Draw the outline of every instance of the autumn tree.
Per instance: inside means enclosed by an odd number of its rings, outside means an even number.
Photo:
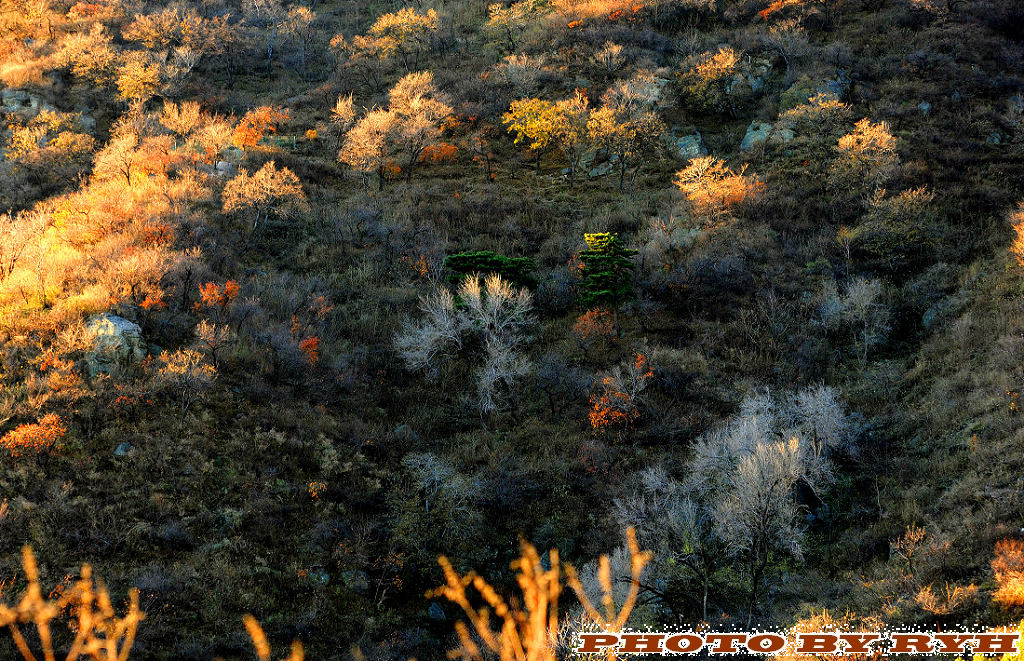
[[[727,166],[723,160],[710,156],[694,158],[686,168],[676,174],[675,183],[690,203],[696,213],[712,221],[721,219],[735,206],[753,196],[761,190],[762,184],[754,178],[745,174],[745,167],[736,172]]]
[[[404,68],[409,71],[416,67],[422,54],[429,46],[430,40],[440,27],[439,17],[434,9],[428,9],[424,14],[411,7],[407,7],[396,12],[384,14],[378,18],[370,28],[368,34],[375,39],[379,57],[385,58],[397,55],[401,60]]]
[[[551,142],[554,136],[554,104],[550,101],[534,98],[513,101],[508,112],[503,115],[502,120],[507,127],[509,132],[515,134],[515,144],[526,143],[527,147],[536,153],[536,167],[539,172],[541,155],[543,151]]]
[[[336,149],[340,151],[343,139],[356,120],[356,111],[354,103],[353,94],[342,97],[340,95],[330,113],[329,126],[329,134],[336,137]]]
[[[897,147],[897,138],[892,135],[886,122],[873,123],[866,118],[857,122],[854,130],[840,138],[836,147],[837,157],[831,165],[829,188],[837,192],[837,203],[847,203],[852,196],[866,196],[882,184],[898,161]]]
[[[619,429],[628,432],[630,426],[640,415],[642,403],[641,395],[648,385],[649,381],[654,374],[650,368],[645,354],[637,354],[633,360],[627,362],[625,368],[617,366],[607,373],[599,376],[596,380],[596,391],[591,398],[590,424],[594,431],[603,431],[607,429]]]
[[[288,168],[277,168],[274,161],[270,161],[251,175],[244,169],[225,186],[222,196],[224,213],[246,214],[252,221],[252,233],[256,232],[261,223],[265,224],[272,218],[284,219],[293,217],[309,207],[297,176]]]
[[[186,101],[179,104],[169,100],[164,102],[163,108],[159,118],[160,124],[182,138],[186,137],[202,125],[204,118],[198,102]]]
[[[692,60],[689,67],[676,76],[683,98],[683,103],[695,112],[706,113],[720,113],[733,109],[734,102],[728,93],[728,86],[741,67],[740,53],[729,47],[722,47],[716,52],[705,53]]]
[[[442,129],[441,121],[450,115],[452,109],[446,102],[446,97],[437,90],[433,83],[433,74],[427,71],[405,75],[390,91],[388,109],[373,109],[357,122],[348,132],[338,158],[362,174],[365,184],[372,173],[378,173],[379,187],[383,188],[385,170],[393,157],[402,159],[408,181],[425,148],[440,136]]]
[[[112,87],[116,78],[118,66],[118,52],[114,46],[112,38],[103,24],[96,22],[88,32],[76,32],[66,36],[61,42],[60,49],[55,56],[56,63],[69,69],[75,78],[100,89],[107,89]]]
[[[619,189],[623,190],[626,173],[629,168],[635,166],[633,178],[638,172],[644,156],[653,152],[664,129],[664,124],[653,110],[650,102],[629,90],[620,90],[613,88],[603,96],[604,106],[590,114],[587,127],[591,140],[597,145],[607,151],[619,169]]]
[[[48,214],[36,212],[22,212],[14,215],[8,214],[0,215],[0,283],[7,279],[15,269],[32,242],[38,239],[51,222],[51,218]]]
[[[119,98],[135,107],[139,107],[145,104],[159,90],[161,83],[160,67],[148,53],[136,51],[125,53],[117,70],[117,77],[116,82]]]
[[[133,183],[132,175],[137,170],[137,153],[140,142],[139,137],[136,133],[127,130],[114,134],[107,145],[96,154],[93,175],[102,180],[106,179],[123,178],[126,186],[131,187]]]
[[[537,15],[537,0],[522,0],[506,6],[502,3],[496,3],[488,5],[488,20],[485,26],[485,33],[493,42],[502,44],[510,54],[518,51],[524,37]]]
[[[278,124],[289,120],[289,114],[287,110],[268,106],[261,106],[249,111],[240,119],[234,130],[232,141],[235,146],[245,150],[252,150],[257,148],[262,140],[267,134],[276,132]]]
[[[338,160],[350,166],[362,176],[364,185],[369,186],[370,177],[375,173],[378,177],[378,188],[383,191],[385,176],[385,168],[389,161],[391,143],[390,139],[397,119],[395,114],[385,109],[376,108],[366,113],[346,134],[344,143],[338,154]]]
[[[570,183],[574,183],[579,163],[589,142],[587,123],[590,115],[588,99],[582,90],[577,90],[573,97],[553,103],[538,99],[526,99],[513,102],[501,119],[509,131],[516,134],[515,143],[529,141],[529,147],[538,152],[538,169],[540,151],[553,142],[559,147],[569,164]]]
[[[439,137],[442,131],[441,122],[452,113],[452,108],[446,103],[447,98],[436,89],[433,82],[433,74],[429,71],[408,74],[398,81],[389,93],[389,110],[394,116],[392,139],[398,152],[405,155],[406,181],[411,179],[415,167],[424,149]]]
[[[161,385],[177,391],[178,401],[183,414],[197,400],[201,393],[210,387],[216,377],[216,371],[214,367],[206,362],[204,357],[200,352],[190,349],[183,349],[172,352],[163,352],[160,357],[160,365],[156,377],[156,382]]]

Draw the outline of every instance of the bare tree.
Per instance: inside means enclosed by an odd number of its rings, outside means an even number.
[[[495,273],[482,279],[474,274],[465,278],[458,291],[459,307],[455,303],[455,295],[442,287],[421,302],[421,310],[427,315],[422,321],[408,323],[395,339],[395,348],[410,370],[424,371],[430,376],[436,376],[441,362],[463,348],[463,336],[470,333],[477,335],[485,348],[484,363],[476,373],[478,402],[482,413],[490,413],[506,407],[505,397],[529,370],[530,364],[520,352],[526,328],[534,322],[532,311],[532,296],[526,289],[516,288]]]
[[[456,310],[454,298],[451,292],[441,287],[433,294],[420,300],[420,309],[426,317],[418,322],[408,322],[395,339],[395,348],[410,370],[425,371],[433,377],[437,374],[440,361],[451,351],[456,351],[462,348],[462,336],[466,323],[465,317]]]
[[[786,72],[785,85],[791,85],[793,79],[792,68],[793,62],[801,57],[807,49],[808,41],[806,33],[799,23],[799,19],[790,19],[775,24],[770,27],[767,34],[762,38],[765,45],[778,52],[782,57],[786,66]]]

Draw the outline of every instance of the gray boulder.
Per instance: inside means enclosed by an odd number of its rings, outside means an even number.
[[[708,151],[702,139],[701,133],[695,130],[691,133],[675,127],[665,136],[666,149],[672,158],[680,161],[687,162],[693,159],[708,155]]]
[[[0,101],[6,110],[19,110],[29,108],[33,108],[38,106],[38,100],[33,98],[28,92],[21,90],[9,89],[0,90]]]
[[[96,128],[96,120],[92,116],[83,113],[80,116],[78,121],[83,131],[89,134],[95,134]]]
[[[740,147],[740,151],[749,151],[757,147],[767,143],[776,144],[783,144],[792,140],[795,135],[793,131],[787,128],[777,129],[770,123],[753,121],[748,128],[741,142]]]
[[[362,571],[358,570],[350,570],[342,573],[341,577],[345,588],[357,594],[368,594],[370,586],[370,580],[369,575]]]
[[[764,58],[757,58],[750,61],[743,72],[738,73],[725,85],[725,93],[731,96],[743,96],[760,93],[764,87],[771,70],[771,61]]]
[[[107,313],[93,316],[85,325],[92,338],[93,347],[86,355],[86,363],[91,376],[101,373],[109,373],[143,359],[146,354],[145,346],[141,334],[141,328],[135,323],[121,317]]]

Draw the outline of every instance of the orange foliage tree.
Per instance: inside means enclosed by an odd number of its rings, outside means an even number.
[[[1006,608],[1024,606],[1024,542],[1017,539],[1004,539],[996,543],[995,550],[995,556],[991,563],[998,588],[992,597],[995,601]]]
[[[31,453],[37,454],[52,451],[66,433],[67,428],[63,420],[56,414],[51,413],[43,416],[35,423],[28,423],[20,425],[0,438],[0,447],[10,452],[11,456],[16,457]]]
[[[1015,237],[1010,249],[1011,253],[1015,258],[1019,266],[1024,267],[1024,202],[1010,215],[1010,220],[1015,233]]]
[[[752,177],[744,174],[745,169],[736,172],[726,166],[724,161],[710,156],[693,159],[685,169],[677,173],[675,182],[697,213],[711,220],[716,220],[726,215],[732,208],[763,190],[763,183]]]
[[[600,392],[594,394],[591,398],[592,409],[589,415],[590,424],[595,431],[603,431],[610,428],[627,428],[640,414],[641,394],[646,388],[653,372],[648,365],[645,355],[638,353],[634,360],[628,364],[625,370],[620,367],[614,368],[611,372],[600,378],[599,383]]]
[[[235,127],[232,139],[233,144],[239,148],[248,150],[255,149],[266,134],[276,132],[276,125],[289,119],[288,111],[267,106],[261,106],[246,113]]]

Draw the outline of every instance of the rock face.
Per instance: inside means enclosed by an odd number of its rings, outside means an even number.
[[[708,151],[703,141],[700,131],[686,132],[676,126],[665,137],[667,151],[674,159],[687,162],[693,159],[708,155]]]
[[[788,129],[775,129],[771,123],[753,121],[748,128],[741,142],[740,147],[740,151],[748,151],[766,143],[777,144],[783,144],[790,141],[794,138],[794,134],[792,130]]]
[[[779,110],[783,112],[806,103],[812,98],[819,96],[828,101],[841,101],[849,94],[850,80],[842,71],[836,78],[822,81],[814,81],[806,76],[800,78],[781,94]]]
[[[25,113],[34,114],[40,111],[46,111],[55,112],[56,108],[43,102],[40,98],[23,90],[9,89],[0,90],[0,105],[2,110],[6,112]]]
[[[86,361],[90,375],[110,372],[143,359],[146,355],[145,344],[142,339],[140,327],[133,322],[115,315],[104,313],[91,318],[86,326],[93,339],[93,347],[86,357]]]
[[[760,93],[764,88],[768,76],[771,70],[771,61],[765,58],[757,58],[750,61],[745,72],[738,73],[725,85],[725,93],[731,96],[743,96]]]

